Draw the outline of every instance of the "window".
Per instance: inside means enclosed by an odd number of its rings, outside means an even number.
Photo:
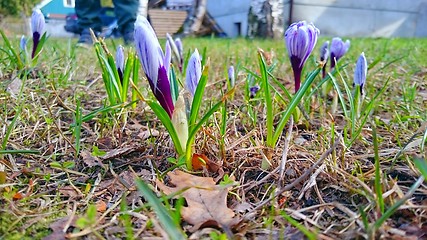
[[[63,3],[64,7],[73,8],[75,7],[75,0],[63,0]]]

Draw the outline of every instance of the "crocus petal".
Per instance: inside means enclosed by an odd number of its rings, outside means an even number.
[[[174,111],[174,106],[171,93],[170,84],[168,77],[168,72],[167,74],[166,69],[163,65],[159,68],[158,75],[158,80],[157,91],[153,92],[156,98],[159,102],[161,106],[165,109],[171,119]],[[153,90],[153,86],[151,86],[152,88]]]
[[[249,88],[250,98],[254,98],[259,90],[260,90],[260,86],[256,85],[253,86]]]
[[[44,33],[45,19],[43,13],[39,10],[41,9],[37,9],[33,11],[31,18],[31,27],[33,35],[33,47],[31,56],[32,56],[33,59],[35,56],[36,50],[40,41],[43,31]]]
[[[320,61],[326,61],[328,59],[329,55],[329,41],[327,41],[323,43],[320,49]]]
[[[26,51],[26,48],[27,40],[25,36],[26,35],[22,35],[20,41],[20,50],[22,51]]]
[[[199,53],[197,49],[196,48],[194,52],[191,56],[188,62],[188,64],[186,72],[186,86],[187,90],[191,93],[192,96],[194,96],[197,86],[201,76],[201,61]]]
[[[116,53],[116,65],[118,72],[120,80],[123,81],[124,62],[124,50],[123,46],[119,45],[117,48]]]
[[[31,19],[31,29],[33,33],[38,32],[41,36],[44,31],[45,23],[45,19],[43,13],[39,10],[41,9],[35,9],[32,14]]]
[[[164,63],[165,69],[166,67],[166,71],[169,75],[169,69],[171,61],[171,48],[169,42],[170,41],[166,41],[165,52]]]
[[[336,62],[338,62],[338,60],[344,56],[344,55],[348,50],[350,46],[350,41],[348,40],[345,41],[347,42],[343,42],[341,38],[336,37],[332,39],[330,50],[331,62],[331,68],[334,68]]]
[[[230,66],[228,69],[228,76],[231,88],[233,88],[235,85],[235,73],[234,66]]]
[[[365,57],[364,52],[362,52],[357,61],[356,66],[354,73],[354,84],[361,87],[361,89],[362,89],[366,81],[367,71],[367,62]]]
[[[180,38],[176,38],[175,40],[175,44],[177,48],[179,54],[182,58],[183,52],[183,46],[182,42]]]
[[[164,65],[165,57],[152,27],[149,23],[146,18],[142,16],[138,16],[135,25],[135,40],[136,50],[142,66],[154,95],[161,105],[171,118],[174,108],[171,93],[170,84],[166,67]]]
[[[154,30],[146,18],[142,16],[138,16],[135,24],[135,28],[134,33],[136,49],[138,56],[140,60],[145,73],[152,87],[155,94],[157,90],[157,85],[159,68],[163,65],[164,57],[163,52],[158,41],[156,36]]]
[[[177,48],[179,56],[179,68],[182,73],[182,67],[184,59],[183,58],[183,46],[182,42],[180,38],[176,38],[175,40],[175,44]]]

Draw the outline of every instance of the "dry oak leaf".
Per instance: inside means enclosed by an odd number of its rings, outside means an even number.
[[[189,230],[193,232],[202,227],[212,226],[224,228],[228,228],[238,223],[239,219],[235,218],[235,214],[233,210],[227,207],[226,201],[229,187],[223,187],[215,184],[213,178],[207,177],[199,177],[177,170],[167,173],[175,187],[169,187],[158,180],[156,180],[158,186],[166,195],[182,191],[182,195],[186,200],[188,207],[183,207],[181,213],[183,219],[194,226]]]

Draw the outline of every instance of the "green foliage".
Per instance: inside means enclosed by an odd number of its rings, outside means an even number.
[[[1,0],[0,3],[0,15],[11,16],[17,16],[21,13],[28,15],[31,13],[33,7],[41,1],[38,0]]]
[[[156,214],[158,218],[160,223],[164,229],[171,239],[186,239],[186,237],[182,231],[181,228],[172,217],[174,214],[169,211],[162,203],[152,191],[146,183],[139,179],[137,179],[136,182],[138,189],[147,201]]]

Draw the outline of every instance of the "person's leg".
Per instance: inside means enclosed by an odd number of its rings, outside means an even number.
[[[77,15],[78,19],[78,27],[80,32],[87,29],[91,28],[95,31],[100,32],[102,31],[102,24],[101,20],[99,16],[99,13],[101,9],[100,0],[75,0],[75,11]]]
[[[128,43],[133,42],[134,22],[135,23],[138,11],[139,5],[139,0],[113,0],[114,7],[115,11],[115,14],[117,18],[119,29],[125,41],[125,43]]]

